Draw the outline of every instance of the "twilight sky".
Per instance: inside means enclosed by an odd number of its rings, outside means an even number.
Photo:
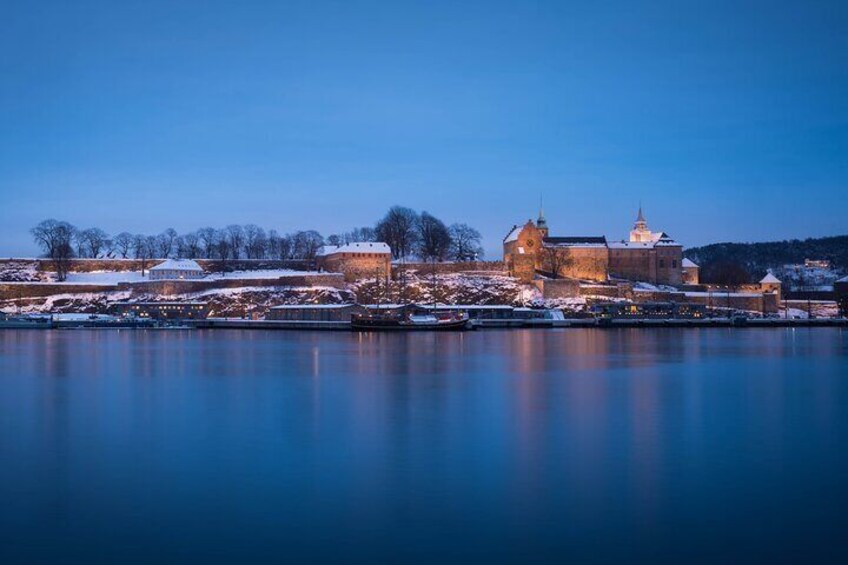
[[[0,10],[0,256],[36,253],[27,230],[44,217],[65,219],[80,227],[99,226],[108,231],[158,232],[170,226],[180,231],[232,223],[255,223],[282,231],[313,228],[326,234],[372,223],[393,203],[427,210],[449,222],[466,221],[482,231],[489,256],[499,253],[500,240],[513,224],[536,215],[541,193],[553,235],[627,235],[641,199],[651,227],[669,232],[688,246],[727,240],[754,241],[848,233],[848,3],[843,1],[685,2],[435,2],[282,1],[268,2],[4,1]]]

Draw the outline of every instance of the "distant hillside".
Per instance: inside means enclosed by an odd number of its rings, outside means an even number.
[[[744,266],[753,280],[761,277],[770,269],[777,269],[786,264],[803,263],[805,259],[821,259],[830,261],[834,270],[848,270],[848,235],[830,237],[758,243],[717,243],[685,250],[684,256],[701,266],[703,274],[715,270],[718,265],[736,264]]]

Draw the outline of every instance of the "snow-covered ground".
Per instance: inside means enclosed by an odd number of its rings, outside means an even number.
[[[13,261],[0,264],[0,281],[5,283],[10,282],[37,282],[47,279],[46,273],[42,273],[37,270],[37,263],[34,261],[29,262],[25,261]]]
[[[841,270],[836,268],[812,267],[814,266],[807,267],[803,265],[786,265],[774,271],[775,276],[782,281],[784,285],[784,289],[810,291],[832,291],[833,283],[845,273]]]
[[[655,285],[645,282],[635,282],[633,285],[633,289],[638,291],[661,292],[679,292],[679,290],[673,286],[663,285]]]
[[[74,272],[68,273],[66,280],[61,283],[56,280],[54,272],[47,274],[48,280],[39,281],[51,284],[67,284],[116,285],[120,283],[130,283],[145,282],[150,280],[148,271],[142,276],[140,271],[94,271],[90,272]],[[320,274],[315,271],[302,271],[283,269],[275,269],[273,270],[261,270],[239,271],[224,273],[208,273],[202,280],[219,280],[223,279],[232,280],[273,279],[281,277]],[[28,270],[16,273],[16,279],[23,281],[34,281],[37,274],[33,268]]]
[[[140,282],[149,280],[146,275],[142,277],[140,272],[134,271],[120,272],[104,271],[94,272],[76,272],[68,273],[65,283],[70,284],[81,284],[112,285],[125,282]]]
[[[303,271],[284,269],[277,269],[273,270],[262,270],[236,271],[224,273],[215,273],[207,274],[203,280],[236,279],[262,279],[277,278],[287,276],[309,275],[322,274],[316,271]]]

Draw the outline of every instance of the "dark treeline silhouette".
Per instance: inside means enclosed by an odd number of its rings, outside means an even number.
[[[395,259],[403,260],[414,257],[427,261],[443,261],[447,260],[466,261],[475,260],[483,256],[480,232],[464,223],[457,223],[447,226],[439,219],[426,211],[419,213],[409,208],[394,205],[375,226],[374,233],[376,240],[389,244]]]
[[[835,268],[848,268],[848,236],[836,236],[832,237],[757,243],[720,243],[687,249],[683,255],[700,265],[702,280],[710,279],[710,272],[717,272],[720,279],[728,276],[738,278],[738,274],[732,276],[729,271],[737,271],[741,268],[748,272],[752,280],[758,280],[769,270],[778,269],[786,264],[802,264],[805,259],[818,259],[829,260]]]
[[[723,285],[731,288],[750,283],[754,280],[752,276],[743,263],[732,260],[721,259],[709,262],[701,270],[700,277],[701,283]]]
[[[465,224],[457,223],[448,227],[439,219],[426,212],[418,213],[408,208],[393,206],[374,227],[362,227],[325,237],[313,229],[282,234],[273,229],[268,230],[253,224],[242,225],[234,224],[221,228],[206,227],[181,234],[171,227],[156,235],[130,233],[125,231],[112,235],[97,227],[80,229],[67,222],[53,219],[44,220],[31,230],[34,240],[53,263],[59,279],[65,280],[71,258],[123,258],[140,260],[143,271],[152,259],[178,258],[215,260],[221,263],[245,259],[249,260],[312,261],[324,245],[337,246],[358,241],[381,241],[389,244],[396,258],[417,257],[427,261],[474,260],[482,255],[481,238],[478,231]]]

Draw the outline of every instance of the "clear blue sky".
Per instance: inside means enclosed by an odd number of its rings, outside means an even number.
[[[391,203],[427,210],[449,221],[466,221],[482,231],[488,252],[495,253],[510,226],[535,215],[541,192],[553,234],[625,236],[641,199],[652,228],[665,230],[688,245],[731,240],[766,240],[848,233],[848,2],[828,2],[462,2],[215,2],[47,2],[6,0],[2,5],[0,26],[0,255],[33,254],[28,228],[47,216],[65,219],[81,227],[97,225],[109,231],[158,232],[169,226],[181,231],[208,225],[255,223],[282,231],[313,228],[326,234],[374,222]]]

